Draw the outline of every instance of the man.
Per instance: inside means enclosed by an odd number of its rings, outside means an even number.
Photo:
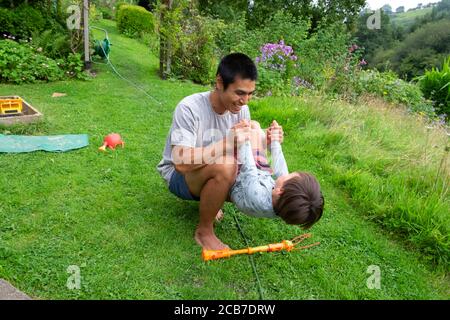
[[[253,61],[246,55],[239,53],[233,53],[223,58],[219,65],[216,77],[215,91],[194,94],[183,99],[175,109],[171,128],[166,143],[162,159],[157,168],[162,177],[166,180],[170,191],[183,200],[198,200],[200,219],[194,236],[197,243],[204,248],[215,250],[229,248],[217,238],[214,232],[214,220],[223,216],[221,209],[224,203],[229,197],[229,191],[236,178],[237,172],[237,165],[234,155],[234,136],[239,133],[239,129],[249,128],[250,114],[247,104],[255,91],[257,76],[257,70]]]

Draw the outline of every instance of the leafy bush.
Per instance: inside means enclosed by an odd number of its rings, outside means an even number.
[[[296,52],[300,44],[306,37],[309,24],[303,20],[295,18],[287,12],[279,11],[274,13],[272,17],[267,22],[265,26],[259,29],[250,30],[246,30],[244,16],[235,23],[228,23],[221,31],[216,40],[222,56],[234,52],[242,52],[255,59],[260,53],[261,46],[267,43],[277,43],[282,40],[292,46]]]
[[[402,104],[408,107],[412,112],[421,112],[430,116],[434,116],[434,109],[432,103],[425,99],[419,87],[415,84],[399,79],[394,72],[380,72],[376,70],[370,70],[366,71],[361,71],[353,83],[355,92],[359,95],[365,93],[373,93],[382,97],[389,102]]]
[[[206,84],[211,83],[215,77],[215,74],[218,62],[217,55],[217,48],[215,42],[215,35],[220,27],[220,22],[208,17],[203,17],[195,13],[183,20],[182,27],[183,36],[179,38],[178,48],[175,52],[172,59],[172,67],[171,69],[172,75],[186,79],[189,79],[197,83]]]
[[[118,20],[118,15],[121,7],[123,6],[130,5],[129,3],[125,2],[117,2],[115,5],[115,19]]]
[[[60,67],[62,69],[65,71],[65,76],[71,78],[73,78],[81,80],[87,80],[88,76],[83,72],[84,68],[84,62],[80,53],[70,53],[66,59],[59,59],[58,58],[57,63]]]
[[[261,55],[255,58],[257,64],[259,73],[258,86],[260,92],[272,95],[276,95],[291,94],[291,87],[292,79],[295,73],[295,61],[298,59],[291,46],[285,45],[284,41],[282,40],[278,43],[266,43],[261,48]]]
[[[44,54],[49,57],[54,59],[67,57],[71,51],[68,34],[62,33],[58,33],[53,30],[47,30],[41,33],[34,33],[32,39],[32,45],[37,49],[42,48]]]
[[[101,9],[100,11],[95,4],[91,3],[89,7],[89,20],[92,22],[97,22],[104,17],[103,16]]]
[[[316,33],[306,40],[299,42],[297,49],[299,59],[298,62],[298,73],[301,78],[311,83],[317,88],[321,88],[325,85],[343,70],[348,63],[348,45],[350,41],[350,37],[341,25],[333,25],[331,26],[324,26],[319,28]]]
[[[160,39],[164,44],[160,52],[160,60],[163,64],[161,69],[163,78],[170,77],[181,78],[191,80],[197,83],[205,84],[212,83],[217,66],[219,53],[215,40],[217,35],[223,27],[223,23],[219,20],[208,17],[201,16],[195,8],[191,6],[189,1],[185,0],[181,0],[174,3],[170,10],[165,6],[157,6],[155,9],[155,15],[161,19],[157,20]]]
[[[114,18],[113,10],[109,8],[101,7],[98,10],[101,12],[103,20],[104,19],[113,20]]]
[[[450,115],[450,55],[444,62],[441,71],[437,68],[432,68],[432,70],[427,70],[423,76],[419,77],[419,85],[425,97],[434,101],[436,111],[443,114]]]
[[[46,57],[27,45],[22,45],[9,40],[0,40],[0,82],[12,82],[18,84],[29,82],[35,82],[38,80],[53,81],[61,79],[63,76],[63,71],[59,67],[56,61]]]
[[[120,32],[128,36],[134,37],[135,36],[139,36],[143,33],[154,33],[154,20],[153,15],[142,7],[133,5],[122,5],[118,11],[117,20],[117,25]]]
[[[11,10],[0,8],[0,32],[7,32],[13,34],[15,34],[15,23],[14,25],[15,16],[14,12]]]
[[[291,94],[294,88],[298,89],[297,82],[293,81],[293,77],[299,75],[296,64],[297,56],[293,59],[293,51],[297,52],[300,45],[306,39],[309,23],[294,17],[289,13],[282,11],[278,11],[266,22],[265,26],[259,29],[250,30],[246,30],[246,22],[244,16],[234,22],[225,24],[216,38],[216,42],[220,52],[220,56],[224,56],[232,52],[241,52],[246,54],[257,62],[258,70],[258,94],[283,95]],[[279,69],[274,68],[276,63],[276,59],[283,60],[281,64],[283,67]],[[280,58],[274,53],[279,50]],[[285,55],[284,50],[288,50]],[[272,48],[275,51],[271,53]]]
[[[11,82],[16,84],[29,83],[33,83],[40,80],[49,81],[53,81],[60,80],[66,77],[68,78],[87,79],[87,76],[83,72],[83,62],[79,53],[69,53],[68,56],[62,59],[51,59],[42,54],[42,48],[34,48],[28,44],[20,44],[16,42],[8,40],[0,40],[0,82]]]
[[[21,5],[13,10],[1,9],[0,7],[0,32],[8,32],[20,38],[25,39],[29,38],[35,32],[40,32],[44,30],[46,26],[46,21],[40,11],[27,5]]]

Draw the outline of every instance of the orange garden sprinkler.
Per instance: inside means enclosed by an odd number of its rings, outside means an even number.
[[[246,254],[252,254],[258,252],[270,252],[286,250],[286,251],[297,250],[301,250],[309,248],[317,245],[321,243],[318,242],[308,245],[300,247],[296,247],[299,243],[306,239],[311,237],[310,233],[307,234],[301,235],[296,237],[291,240],[284,240],[280,243],[270,244],[262,246],[245,248],[245,249],[234,250],[230,249],[220,250],[209,250],[203,249],[202,253],[202,257],[204,261],[206,261],[229,257],[233,255]]]

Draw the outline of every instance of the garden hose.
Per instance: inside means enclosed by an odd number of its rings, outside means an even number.
[[[252,255],[249,255],[250,263],[252,267],[253,272],[254,272],[257,284],[258,289],[259,297],[260,300],[264,300],[263,296],[263,292],[260,280],[259,275],[257,271],[255,263]],[[249,244],[247,239],[240,225],[235,213],[233,213],[233,216],[239,231],[240,231],[241,235],[243,238],[247,247],[249,247]]]
[[[111,44],[109,40],[107,31],[104,29],[92,26],[90,28],[98,29],[104,31],[106,36],[106,37],[101,43],[97,40],[94,42],[97,43],[98,41],[98,46],[95,46],[94,50],[101,50],[102,52],[101,56],[102,58],[106,58],[107,62],[107,63],[118,76],[125,81],[135,88],[143,92],[146,96],[150,98],[155,102],[160,105],[162,105],[162,103],[155,98],[149,94],[147,92],[145,89],[139,86],[130,80],[126,78],[119,73],[111,62],[109,58],[109,56],[110,48]],[[91,61],[94,63],[98,63],[99,62]]]
[[[106,30],[98,27],[92,26],[90,28],[96,29],[100,30],[104,32],[106,37],[101,41],[99,40],[95,40],[94,43],[94,53],[99,56],[103,58],[108,58],[111,48],[110,48],[112,44],[111,43],[109,39],[108,34]]]

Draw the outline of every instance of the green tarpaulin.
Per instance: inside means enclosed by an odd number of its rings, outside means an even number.
[[[62,152],[85,147],[89,144],[88,139],[88,135],[84,134],[76,135],[66,135],[44,136],[29,136],[7,135],[0,135],[0,153],[17,153],[38,151],[39,150],[53,152]]]

